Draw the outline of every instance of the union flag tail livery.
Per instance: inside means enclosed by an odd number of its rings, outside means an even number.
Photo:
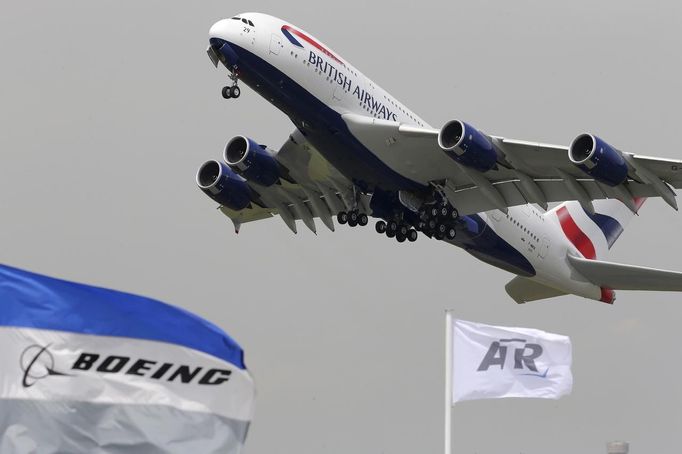
[[[216,67],[223,65],[230,81],[222,90],[223,97],[232,101],[237,116],[242,82],[285,114],[296,127],[279,149],[273,149],[237,131],[227,144],[220,160],[209,160],[200,167],[196,179],[198,187],[217,204],[238,231],[243,224],[277,216],[296,234],[301,223],[315,233],[318,220],[333,232],[336,222],[352,227],[367,225],[370,217],[376,218],[376,232],[402,243],[423,239],[441,241],[461,248],[478,259],[516,275],[506,286],[507,293],[519,303],[572,294],[612,304],[617,289],[682,291],[682,273],[605,262],[611,248],[646,197],[658,197],[677,210],[675,188],[682,188],[682,161],[644,156],[621,150],[592,133],[580,133],[566,146],[510,139],[484,132],[457,118],[436,129],[362,73],[338,53],[301,27],[263,13],[244,13],[217,22],[210,28],[207,54]],[[452,72],[458,70],[456,58],[446,62]],[[456,105],[456,99],[447,99],[448,105]]]
[[[594,261],[603,260],[623,232],[628,223],[637,214],[646,198],[633,199],[630,209],[621,201],[615,199],[603,200],[596,200],[590,207],[586,207],[575,201],[564,202],[543,215],[551,222],[558,223],[560,233],[556,235],[565,249],[566,257],[580,258]],[[595,282],[590,280],[594,287],[582,285],[578,286],[589,293],[582,295],[587,297],[611,304],[615,301],[615,294],[614,289],[604,285],[599,281]],[[575,265],[566,269],[570,272],[574,271]],[[524,302],[522,298],[515,298],[519,302]],[[580,294],[578,289],[571,292]],[[547,283],[551,285],[550,278]]]
[[[629,222],[637,213],[646,199],[640,198],[632,201],[636,211],[631,211],[625,204],[618,200],[598,200],[593,203],[594,210],[592,212],[575,201],[564,202],[548,213],[557,217],[562,230],[567,239],[575,247],[582,257],[589,259],[604,259],[612,247],[623,232]]]

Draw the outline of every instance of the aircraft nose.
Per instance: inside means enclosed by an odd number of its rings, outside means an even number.
[[[239,58],[233,46],[236,40],[236,35],[238,35],[238,30],[235,30],[235,21],[227,19],[223,19],[212,25],[209,31],[209,43],[215,57],[211,57],[217,65],[217,57],[230,67],[237,65]]]
[[[212,38],[221,39],[227,41],[229,40],[230,34],[231,25],[229,19],[222,19],[212,25],[209,31],[209,39],[214,39]]]

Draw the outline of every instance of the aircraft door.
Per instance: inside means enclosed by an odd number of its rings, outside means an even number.
[[[269,48],[270,53],[275,55],[279,55],[280,51],[283,47],[283,45],[282,40],[279,35],[275,34],[271,34],[270,46],[270,50]]]
[[[545,236],[542,239],[538,253],[538,256],[543,259],[548,255],[549,247],[550,245],[549,238]]]

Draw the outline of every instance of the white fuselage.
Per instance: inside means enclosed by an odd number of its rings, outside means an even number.
[[[426,128],[432,128],[425,121],[328,47],[308,33],[278,18],[258,13],[239,14],[239,19],[225,19],[216,23],[209,32],[210,38],[223,40],[237,49],[242,59],[245,55],[258,60],[253,66],[255,75],[240,74],[240,78],[252,77],[248,84],[289,116],[299,127],[315,120],[315,113],[323,107],[340,115],[351,113]],[[558,290],[598,300],[603,297],[601,288],[588,282],[574,271],[567,260],[567,254],[581,255],[581,251],[567,238],[555,210],[544,212],[532,205],[509,208],[507,214],[497,210],[479,213],[479,217],[495,235],[525,258],[535,272],[528,278]],[[341,152],[333,150],[333,138],[329,138],[332,150],[325,154],[323,148],[316,145],[320,152],[351,181],[362,180],[361,173],[366,170],[364,164],[339,156]],[[383,161],[387,178],[403,179],[418,186],[428,184],[410,171],[409,163]],[[591,228],[578,204],[569,202],[566,206],[578,226],[585,232]],[[608,248],[606,244],[595,244],[595,249],[600,253]],[[587,235],[597,243],[600,235]],[[379,157],[375,153],[367,158],[375,160]],[[290,95],[279,95],[291,89]],[[505,268],[493,260],[492,264]],[[366,146],[370,153],[373,148]]]

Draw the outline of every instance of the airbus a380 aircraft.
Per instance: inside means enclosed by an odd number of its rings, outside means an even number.
[[[376,231],[400,242],[416,240],[419,234],[458,246],[481,260],[517,275],[505,286],[509,295],[519,303],[570,294],[610,303],[615,299],[614,289],[682,291],[682,273],[606,262],[602,260],[646,197],[660,197],[677,210],[674,188],[682,186],[682,162],[636,155],[620,151],[593,134],[579,134],[569,147],[514,140],[485,134],[464,121],[453,120],[436,130],[315,37],[290,23],[265,14],[247,13],[217,22],[210,28],[208,54],[216,67],[222,63],[228,70],[232,84],[223,88],[223,98],[239,98],[241,81],[291,118],[296,128],[281,148],[275,151],[246,136],[236,136],[226,144],[222,161],[210,160],[198,169],[197,184],[233,222],[237,232],[241,224],[278,215],[295,234],[298,219],[315,232],[315,217],[333,231],[333,215],[340,224],[367,225],[369,216],[377,218]],[[559,205],[548,210],[548,204],[555,202]]]

